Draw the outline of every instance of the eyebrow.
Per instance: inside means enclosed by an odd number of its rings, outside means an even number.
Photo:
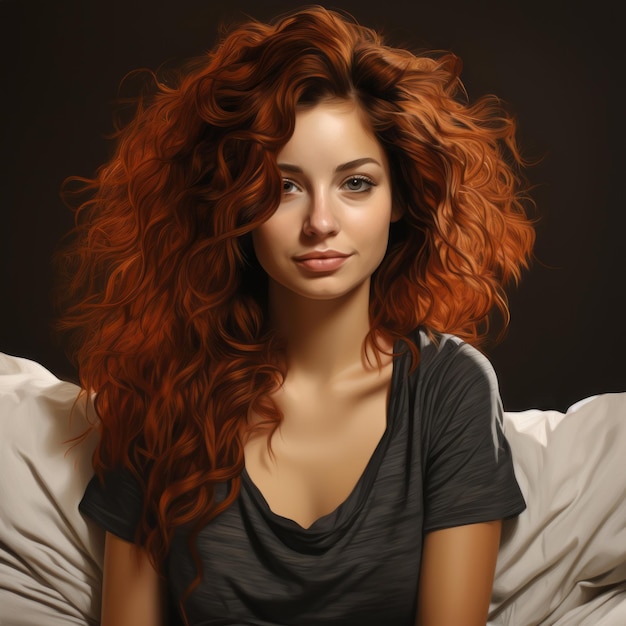
[[[342,172],[369,163],[373,163],[381,167],[383,166],[376,159],[369,157],[363,157],[338,165],[335,170],[337,172]],[[303,169],[298,166],[286,163],[278,163],[278,168],[285,172],[298,173],[303,173]]]

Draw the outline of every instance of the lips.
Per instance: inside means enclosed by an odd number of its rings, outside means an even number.
[[[294,257],[296,261],[302,261],[312,259],[322,259],[346,257],[350,256],[349,254],[330,249],[326,249],[328,250],[314,251],[301,255],[299,255]]]
[[[301,255],[295,256],[294,259],[299,266],[311,271],[318,272],[326,272],[335,270],[342,266],[351,254],[341,252],[334,250],[317,250]]]

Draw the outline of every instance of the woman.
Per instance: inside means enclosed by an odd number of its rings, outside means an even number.
[[[74,244],[68,255],[71,299],[63,325],[74,333],[74,352],[84,388],[94,390],[101,439],[94,457],[95,473],[80,508],[107,530],[102,603],[102,625],[205,624],[485,624],[502,521],[525,509],[502,430],[497,382],[489,363],[474,346],[484,338],[494,309],[508,317],[503,285],[518,278],[530,255],[534,233],[523,208],[514,122],[493,97],[470,104],[463,99],[459,62],[452,54],[415,54],[385,46],[376,33],[328,10],[310,7],[268,24],[249,22],[231,31],[208,55],[190,64],[173,83],[160,82],[119,135],[115,155],[85,187],[91,196],[78,209]]]

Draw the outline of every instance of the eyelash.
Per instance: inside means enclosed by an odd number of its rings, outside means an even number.
[[[366,183],[367,187],[364,189],[355,190],[353,189],[349,190],[358,193],[363,193],[370,190],[371,188],[376,186],[376,183],[368,177],[363,175],[353,175],[348,178],[342,185],[343,188],[349,183],[353,181],[358,181],[361,183]]]
[[[355,189],[349,190],[355,193],[363,193],[369,191],[371,188],[376,186],[376,183],[370,178],[366,176],[362,175],[353,175],[348,178],[342,183],[341,188],[345,187],[349,183],[353,181],[358,181],[362,183],[366,183],[367,187],[365,189],[353,190]],[[292,185],[299,190],[300,187],[297,183],[289,179],[284,178],[283,181],[283,193],[291,193],[285,189],[285,185]]]
[[[283,193],[289,193],[285,188],[286,185],[292,185],[296,188],[299,188],[298,184],[291,180],[287,179],[283,179],[282,183],[283,185]]]

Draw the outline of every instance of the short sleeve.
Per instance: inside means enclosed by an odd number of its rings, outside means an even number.
[[[139,484],[130,471],[125,468],[120,468],[105,473],[103,484],[97,476],[93,476],[87,486],[79,507],[80,512],[93,520],[105,530],[129,542],[135,542],[136,530],[140,522],[143,506],[143,493]]]
[[[448,338],[438,348],[428,380],[428,410],[424,412],[422,428],[424,469],[425,532],[450,527],[513,517],[522,512],[526,505],[515,477],[510,447],[504,435],[502,408],[496,375],[489,360],[473,347],[455,338]]]

